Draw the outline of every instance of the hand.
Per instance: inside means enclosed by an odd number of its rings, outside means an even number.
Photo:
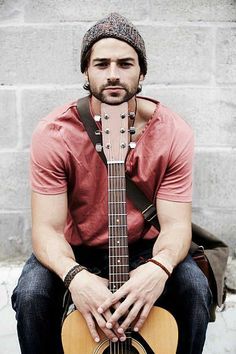
[[[126,299],[118,306],[113,314],[109,318],[105,326],[110,329],[116,327],[117,329],[118,321],[124,315],[125,319],[120,325],[117,330],[118,333],[123,334],[126,329],[130,326],[133,321],[137,318],[136,324],[132,325],[135,331],[140,330],[146,319],[152,307],[163,291],[168,276],[163,270],[152,263],[146,263],[132,271],[130,275],[130,279],[113,294],[104,301],[98,309],[99,314],[103,314],[115,304],[118,304],[122,298]]]
[[[112,330],[107,328],[106,325],[107,320],[111,317],[111,312],[109,308],[101,314],[97,313],[97,309],[102,302],[113,294],[108,290],[108,280],[88,272],[87,270],[83,270],[75,276],[71,283],[69,287],[71,293],[72,299],[76,307],[84,317],[87,323],[91,335],[96,342],[99,342],[100,340],[96,327],[95,323],[94,318],[99,326],[106,336],[106,337],[114,342],[118,340],[118,339],[122,340],[126,339],[124,335],[117,332],[118,325],[114,326]],[[116,308],[119,303],[117,304],[114,303],[114,308]]]

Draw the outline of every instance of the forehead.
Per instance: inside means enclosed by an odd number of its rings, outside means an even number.
[[[138,56],[134,48],[127,43],[123,41],[113,38],[104,38],[95,43],[92,48],[91,57],[90,59],[92,60],[98,57],[98,58],[117,59],[125,58],[129,57],[138,60]]]

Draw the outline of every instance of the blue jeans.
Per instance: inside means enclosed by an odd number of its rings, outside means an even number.
[[[58,276],[46,268],[32,255],[26,263],[12,296],[12,307],[16,311],[17,329],[22,354],[63,354],[61,339],[61,321],[63,314],[63,298],[65,291],[63,283]],[[162,307],[170,311],[176,319],[179,331],[178,354],[198,354],[202,353],[205,340],[206,331],[209,320],[209,308],[212,300],[212,296],[206,278],[189,255],[185,260],[177,266],[167,282],[163,293],[155,304]],[[91,250],[76,247],[74,250],[75,255],[81,264],[88,266],[91,270],[104,276],[108,274],[108,257],[107,252],[100,250]],[[130,247],[130,269],[134,268],[141,264],[143,260],[151,257],[152,247],[153,242],[147,241],[142,241]]]

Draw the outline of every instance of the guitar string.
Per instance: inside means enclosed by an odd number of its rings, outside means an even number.
[[[126,259],[126,264],[120,264],[121,260],[125,258],[120,256],[125,255],[124,246],[127,246],[127,227],[126,210],[124,202],[126,201],[125,185],[124,172],[125,171],[124,164],[118,163],[109,164],[108,172],[112,177],[117,176],[114,178],[109,178],[109,191],[110,189],[109,198],[111,199],[109,205],[109,225],[114,224],[114,220],[116,227],[109,230],[113,237],[110,237],[111,245],[113,248],[113,252],[115,252],[115,258],[117,262],[119,260],[118,264],[115,263],[114,258],[109,262],[111,263],[110,270],[112,273],[110,277],[112,283],[110,284],[116,285],[116,291],[118,287],[118,283],[120,284],[124,282],[124,277],[127,272],[127,256]],[[116,348],[119,354],[121,348],[123,354],[123,349],[127,350],[127,341],[124,343],[120,342],[114,343],[110,341],[110,353],[113,354],[113,348],[114,350],[114,354],[116,354]],[[120,148],[121,156],[120,155],[119,161],[125,161],[125,153],[126,149]],[[109,161],[113,155],[113,148],[111,143],[108,151]],[[121,272],[116,270],[120,267],[123,272],[123,279],[121,279]],[[119,239],[119,247],[117,247],[118,243],[117,243]],[[111,291],[114,292],[115,288]],[[120,141],[120,147],[122,142]],[[115,200],[118,203],[114,203]],[[121,225],[119,228],[119,224]]]

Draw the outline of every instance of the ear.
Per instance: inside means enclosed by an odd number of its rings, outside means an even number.
[[[139,81],[141,84],[143,82],[145,78],[143,74],[140,74]]]
[[[84,73],[84,75],[85,81],[89,81],[88,76],[88,74],[87,69]]]

